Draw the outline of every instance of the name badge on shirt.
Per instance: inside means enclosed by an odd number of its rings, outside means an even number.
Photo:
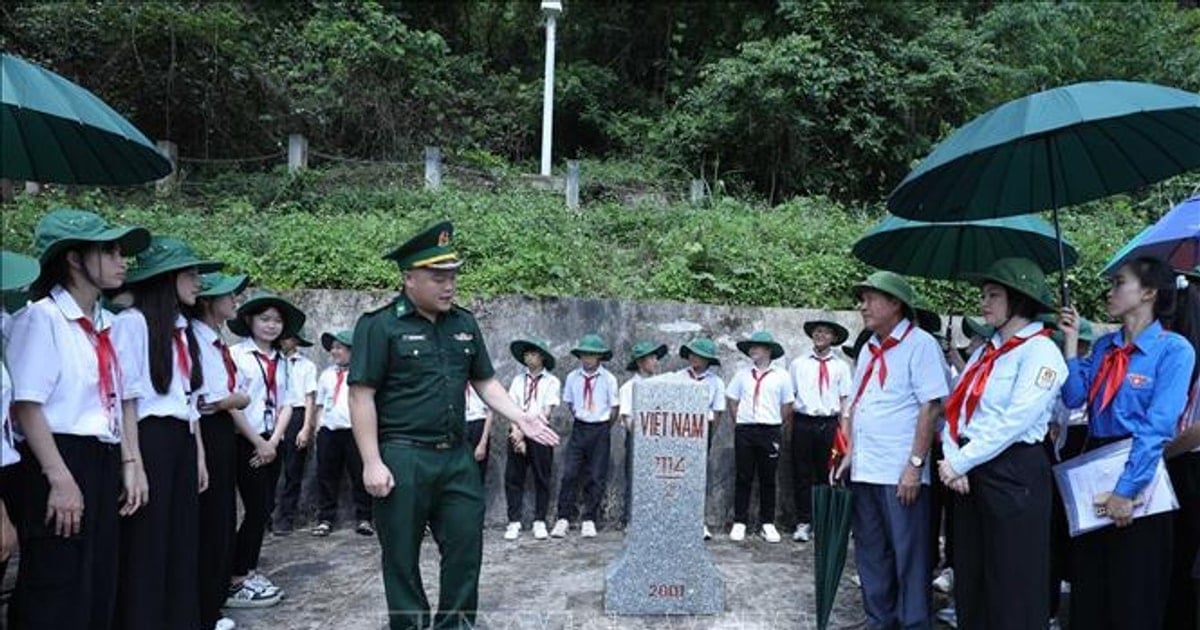
[[[402,341],[423,341],[427,339],[427,336],[423,334],[406,334],[402,335]]]
[[[1042,367],[1039,372],[1035,384],[1036,386],[1044,390],[1049,390],[1054,383],[1056,375],[1056,371],[1048,367]]]
[[[1132,387],[1136,389],[1143,389],[1149,387],[1153,380],[1149,377],[1141,374],[1133,373],[1129,373],[1127,379]]]
[[[474,338],[473,334],[464,332],[456,333],[453,338],[458,341],[464,342],[473,340]]]

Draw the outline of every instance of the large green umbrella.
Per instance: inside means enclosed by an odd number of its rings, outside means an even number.
[[[91,185],[125,185],[142,183],[162,178],[171,172],[172,165],[141,132],[91,92],[53,72],[5,52],[0,59],[0,177],[16,180]]]
[[[1060,234],[1057,212],[1060,208],[1140,188],[1200,166],[1200,95],[1154,84],[1099,80],[1051,89],[1008,102],[972,120],[945,139],[890,194],[887,208],[896,215],[914,220],[951,221],[982,219],[1054,210],[1056,232]],[[1064,272],[1062,300],[1067,301]],[[1065,250],[1059,267],[1065,271]]]
[[[813,487],[813,521],[815,541],[814,546],[814,572],[818,625],[821,630],[827,628],[846,560],[852,513],[852,495],[850,490],[843,486],[818,485]]]
[[[1034,214],[993,219],[933,223],[909,220],[889,215],[854,244],[852,252],[859,259],[875,267],[910,276],[939,279],[955,279],[967,274],[984,272],[994,262],[1002,258],[1021,256],[1032,259],[1046,272],[1057,270],[1059,263],[1054,227]],[[1066,264],[1070,266],[1076,263],[1078,256],[1074,246],[1065,244]]]

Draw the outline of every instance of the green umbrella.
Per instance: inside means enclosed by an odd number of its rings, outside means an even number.
[[[1151,84],[1120,81],[1096,81],[1051,89],[1008,102],[972,120],[945,139],[890,194],[887,205],[892,214],[915,220],[934,221],[976,220],[1054,210],[1056,234],[1062,235],[1057,217],[1060,208],[1140,188],[1200,166],[1200,94]],[[1065,250],[1060,252],[1060,271],[1066,269]],[[1063,303],[1068,302],[1064,272],[1062,291]]]
[[[852,251],[855,257],[872,266],[910,276],[939,279],[954,279],[966,274],[983,272],[995,261],[1006,257],[1022,256],[1031,259],[1046,272],[1056,270],[1059,265],[1054,227],[1034,214],[993,219],[936,223],[914,221],[889,215],[854,244]],[[1065,248],[1067,266],[1073,266],[1078,258],[1075,248],[1068,243]]]
[[[141,132],[91,92],[55,73],[6,52],[0,58],[0,177],[9,179],[79,185],[125,185],[142,183],[162,178],[171,172],[173,166]]]
[[[816,596],[818,627],[823,630],[827,628],[846,560],[852,517],[852,495],[850,490],[843,486],[818,485],[813,487],[812,499],[813,507],[812,511],[815,541],[814,548],[814,575]]]

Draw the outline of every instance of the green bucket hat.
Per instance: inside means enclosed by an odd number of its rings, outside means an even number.
[[[917,308],[918,298],[910,283],[903,277],[891,271],[878,271],[869,275],[866,280],[853,286],[851,290],[855,299],[860,299],[863,292],[867,290],[873,290],[881,292],[896,298],[905,306],[908,313],[913,314]]]
[[[195,255],[190,246],[180,239],[168,236],[155,236],[151,240],[149,247],[137,254],[135,265],[127,274],[126,282],[130,284],[142,282],[162,274],[195,267],[202,274],[216,272],[223,268],[224,264],[219,262],[201,259]]]
[[[826,326],[833,330],[834,334],[834,338],[831,345],[835,346],[843,344],[849,338],[849,333],[846,328],[831,319],[818,319],[805,322],[803,328],[805,334],[811,338],[815,330],[819,326]]]
[[[1042,313],[1035,320],[1044,324],[1053,331],[1052,336],[1056,342],[1061,343],[1063,337],[1059,323],[1059,318],[1057,314],[1049,313]],[[1092,322],[1085,318],[1079,317],[1079,340],[1089,343],[1093,343],[1096,339]]]
[[[985,283],[998,284],[1017,292],[1033,300],[1045,312],[1055,311],[1054,299],[1043,272],[1036,263],[1029,259],[1013,257],[998,260],[991,265],[987,271],[981,274],[972,274],[967,277],[979,286]]]
[[[707,360],[712,365],[720,365],[715,342],[708,338],[700,337],[691,340],[680,348],[679,356],[684,359],[688,359],[693,354]]]
[[[135,256],[148,247],[151,240],[150,232],[143,227],[112,226],[102,218],[94,213],[82,210],[66,208],[52,210],[40,219],[34,231],[34,246],[40,262],[43,266],[63,252],[85,244],[117,242],[124,256]]]
[[[767,331],[755,331],[749,338],[736,343],[737,349],[748,356],[750,347],[756,345],[760,345],[767,346],[770,350],[770,356],[772,360],[780,358],[784,355],[784,349],[779,343],[775,341],[772,334]]]
[[[844,354],[853,360],[857,360],[863,346],[865,346],[873,334],[871,330],[864,329],[857,335],[855,342],[851,345],[843,345],[842,350]]]
[[[331,351],[332,345],[335,341],[347,347],[352,347],[353,330],[346,329],[335,332],[337,333],[326,332],[321,335],[320,339],[322,347],[327,351]]]
[[[443,221],[425,229],[383,257],[385,259],[394,260],[402,270],[421,268],[449,270],[459,268],[463,263],[453,248],[454,227],[450,221]]]
[[[197,297],[214,298],[241,293],[249,285],[249,277],[245,275],[230,275],[217,272],[203,274],[201,278],[201,289]]]
[[[251,336],[251,332],[243,320],[244,315],[257,314],[270,307],[275,307],[280,313],[284,321],[284,327],[278,339],[296,337],[306,321],[306,315],[298,308],[285,299],[272,292],[260,289],[256,292],[238,308],[236,318],[229,320],[227,324],[231,332],[240,337],[246,338]]]
[[[612,353],[600,336],[596,334],[587,334],[581,339],[574,349],[570,353],[578,358],[582,354],[600,355],[602,361],[609,361],[612,357]]]
[[[635,343],[631,350],[631,358],[626,367],[626,371],[633,372],[638,370],[638,361],[644,357],[651,355],[655,355],[660,360],[668,354],[668,348],[666,344],[662,344],[656,345],[652,342],[646,341],[640,341]]]
[[[556,365],[556,360],[552,352],[550,351],[548,342],[543,339],[534,337],[515,340],[510,344],[510,351],[512,355],[520,364],[524,365],[524,355],[531,350],[539,352],[542,356],[543,366],[546,371],[553,371]]]
[[[943,326],[942,318],[925,302],[923,298],[917,297],[915,312],[918,327],[932,334],[942,334]]]
[[[40,274],[40,265],[36,259],[9,251],[0,251],[0,291],[12,291],[24,289],[34,282]]]
[[[296,340],[298,346],[306,348],[311,347],[315,344],[308,338],[305,328],[303,326],[293,334],[281,334],[280,339],[286,339],[291,338]]]
[[[995,333],[995,329],[980,318],[974,317],[964,317],[961,322],[960,329],[963,336],[969,339],[973,337],[980,337],[986,339],[990,339]]]

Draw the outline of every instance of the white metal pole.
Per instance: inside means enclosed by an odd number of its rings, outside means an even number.
[[[544,77],[543,122],[541,156],[541,176],[551,176],[552,137],[554,73],[556,41],[556,11],[546,11],[546,47]]]

